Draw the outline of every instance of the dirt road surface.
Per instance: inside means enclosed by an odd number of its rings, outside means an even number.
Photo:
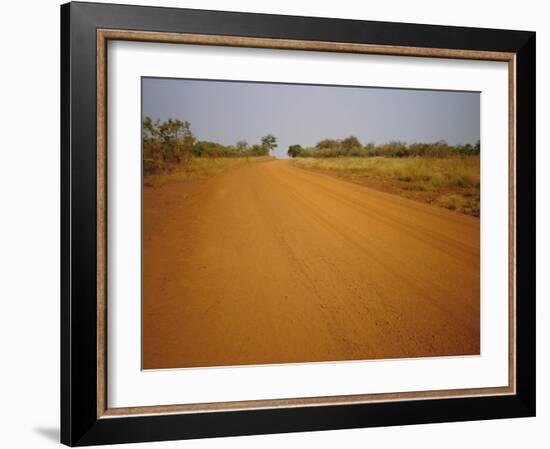
[[[252,164],[203,180],[168,184],[161,187],[144,189],[143,269],[143,365],[144,369],[434,356],[480,354],[480,280],[479,219],[380,192],[326,175],[294,167],[288,160]]]

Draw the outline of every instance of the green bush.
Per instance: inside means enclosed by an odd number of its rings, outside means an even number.
[[[304,148],[297,144],[290,146],[287,153],[290,157],[305,157],[322,158],[345,157],[376,157],[380,156],[393,158],[418,157],[447,158],[457,156],[466,156],[479,155],[480,151],[480,146],[479,141],[474,145],[450,145],[444,141],[439,141],[431,143],[415,143],[409,144],[399,141],[393,141],[380,145],[376,145],[372,142],[363,146],[355,136],[351,136],[343,139],[324,139],[318,142],[314,147]]]

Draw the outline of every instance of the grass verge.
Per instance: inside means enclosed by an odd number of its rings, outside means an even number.
[[[391,193],[418,200],[473,216],[479,216],[480,210],[480,156],[465,156],[463,157],[435,158],[423,157],[397,158],[376,157],[300,158],[293,159],[292,163],[298,167],[306,169],[316,170],[336,175],[354,182]]]
[[[186,166],[177,167],[172,171],[168,173],[163,173],[144,176],[143,181],[145,187],[157,187],[172,181],[182,181],[195,179],[199,179],[218,174],[228,170],[233,169],[246,164],[253,163],[264,162],[274,159],[270,156],[257,156],[253,157],[222,157],[218,158],[212,157],[204,157],[192,158],[189,164]]]

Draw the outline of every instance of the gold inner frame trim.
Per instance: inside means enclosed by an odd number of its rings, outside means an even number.
[[[113,418],[125,416],[206,412],[335,405],[413,400],[506,395],[513,395],[516,391],[516,299],[515,295],[516,275],[515,235],[516,223],[516,185],[515,178],[516,142],[515,138],[516,118],[516,74],[516,53],[453,49],[413,47],[314,41],[242,37],[234,36],[188,34],[106,29],[97,29],[97,219],[97,418]],[[509,84],[509,298],[509,386],[497,387],[353,395],[222,402],[210,403],[108,408],[107,395],[107,299],[106,295],[107,269],[107,178],[106,174],[107,144],[107,43],[111,40],[167,43],[313,51],[371,54],[384,55],[497,61],[508,62]]]

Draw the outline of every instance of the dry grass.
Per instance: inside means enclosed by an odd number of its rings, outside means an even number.
[[[388,158],[382,157],[360,158],[347,157],[337,158],[297,158],[292,161],[295,165],[302,168],[318,170],[336,175],[364,185],[426,202],[470,215],[479,216],[480,190],[480,161],[479,156],[466,156],[462,157],[438,158],[419,157],[413,158]]]
[[[218,174],[230,169],[236,168],[249,163],[255,163],[268,161],[274,159],[269,156],[258,156],[256,157],[226,157],[214,158],[208,157],[192,158],[189,165],[180,167],[169,173],[156,174],[147,176],[144,176],[143,182],[145,187],[157,187],[171,181],[182,181],[202,178]]]

